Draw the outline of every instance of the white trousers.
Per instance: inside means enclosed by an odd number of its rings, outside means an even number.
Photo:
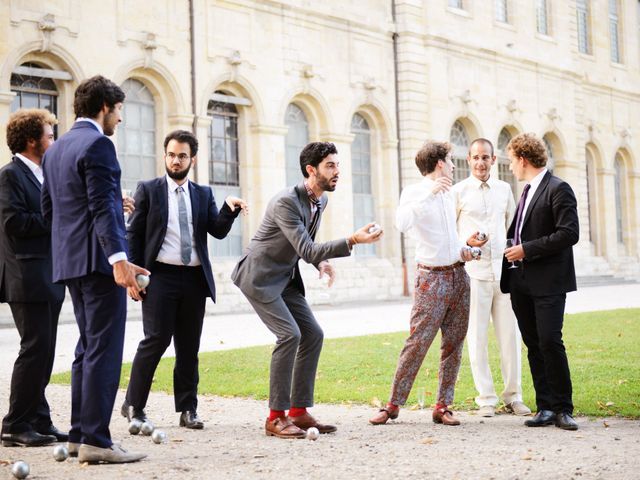
[[[505,405],[514,401],[522,401],[521,374],[521,335],[517,325],[517,321],[512,309],[509,295],[500,291],[499,282],[486,281],[470,278],[470,313],[467,339],[472,373],[478,396],[474,399],[479,406],[496,406],[498,401],[489,364],[488,343],[489,324],[492,320],[500,354],[500,361],[502,377],[504,382],[504,390],[501,395]]]

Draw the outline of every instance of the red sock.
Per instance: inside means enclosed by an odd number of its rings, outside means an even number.
[[[270,413],[268,419],[270,421],[272,421],[279,417],[284,417],[285,415],[285,411],[281,410],[276,410],[270,409]]]
[[[445,409],[445,410],[447,409],[447,405],[442,404],[438,403],[437,403],[435,407],[435,410]]]
[[[289,411],[289,417],[297,417],[303,415],[307,412],[306,408],[291,407]]]
[[[394,410],[398,410],[399,408],[400,407],[390,402],[384,407],[387,408],[387,409],[392,411]]]

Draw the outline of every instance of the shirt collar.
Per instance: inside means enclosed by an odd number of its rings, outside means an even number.
[[[36,178],[40,179],[42,174],[42,170],[41,166],[37,164],[28,158],[23,155],[19,153],[13,154],[22,161],[32,172],[36,177]]]
[[[310,201],[311,202],[317,205],[320,201],[309,186],[307,181],[304,181],[304,185],[308,196]]]
[[[104,134],[104,131],[101,125],[93,119],[86,117],[78,117],[77,119],[76,117],[76,122],[88,122],[94,125],[98,130],[101,134]]]
[[[188,192],[189,184],[189,179],[184,183],[182,185],[178,185],[168,174],[165,174],[166,179],[170,194],[171,193],[175,193],[179,186],[183,188],[185,192]]]
[[[529,187],[535,190],[540,184],[541,183],[544,176],[548,171],[545,167],[541,172],[532,179],[529,183],[531,187]]]

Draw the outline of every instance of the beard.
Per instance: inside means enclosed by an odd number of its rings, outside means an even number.
[[[324,177],[326,176],[317,175],[316,180],[317,184],[323,191],[327,191],[332,192],[336,189],[336,184],[332,184],[331,181],[334,180],[338,181],[338,176],[334,176],[333,178]]]
[[[175,171],[172,170],[168,167],[166,167],[166,172],[168,176],[174,180],[182,180],[186,178],[190,170],[191,166],[191,164],[190,163],[187,167],[181,170]]]

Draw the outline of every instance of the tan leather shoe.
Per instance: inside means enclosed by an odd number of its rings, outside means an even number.
[[[532,413],[530,409],[521,401],[514,401],[505,405],[505,410],[518,416],[527,416]]]
[[[432,416],[434,423],[438,423],[449,426],[453,426],[460,425],[460,421],[453,417],[453,413],[445,407],[440,407],[442,408],[434,409]]]
[[[311,415],[307,412],[302,415],[294,417],[288,417],[294,425],[303,430],[306,430],[312,427],[317,428],[320,434],[331,433],[337,431],[337,427],[332,425],[322,424],[318,423],[316,419]]]
[[[89,463],[93,464],[98,463],[127,463],[139,461],[147,456],[146,454],[130,452],[115,444],[108,448],[101,448],[86,444],[81,444],[78,451],[78,463]]]
[[[265,424],[265,434],[268,436],[273,436],[286,439],[292,439],[305,438],[306,434],[304,430],[301,429],[292,423],[289,417],[278,417],[271,421],[267,418]]]
[[[376,415],[369,419],[369,423],[373,425],[382,425],[386,423],[390,419],[394,419],[398,418],[399,412],[399,407],[393,408],[388,405],[385,407],[380,409]]]

